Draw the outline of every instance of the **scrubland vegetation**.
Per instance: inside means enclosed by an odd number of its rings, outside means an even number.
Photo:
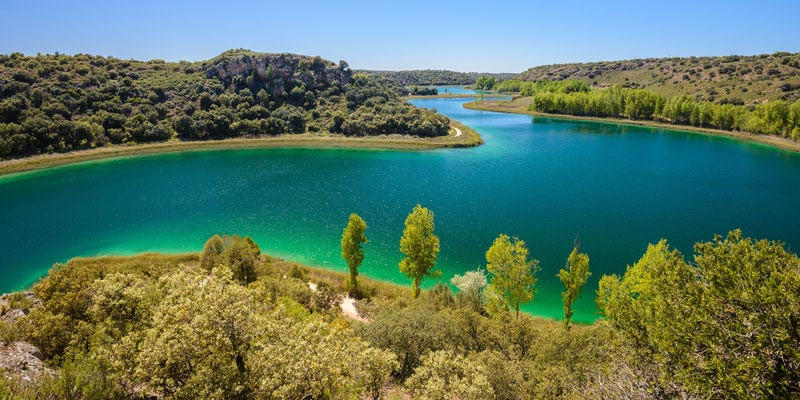
[[[85,55],[49,55],[25,56],[19,53],[0,55],[0,158],[12,158],[43,153],[62,152],[100,147],[110,144],[131,144],[172,140],[200,140],[302,133],[332,133],[353,136],[404,134],[422,137],[445,136],[450,128],[448,119],[432,111],[419,109],[399,99],[407,90],[383,78],[353,73],[345,61],[336,64],[319,58],[287,54],[256,53],[244,50],[230,50],[208,61],[170,63],[158,60],[136,61]]]
[[[269,257],[250,238],[213,236],[199,254],[76,259],[55,267],[31,289],[38,303],[19,297],[12,306],[25,309],[26,315],[11,321],[3,320],[0,341],[8,343],[23,340],[37,346],[49,369],[32,381],[18,381],[11,375],[0,380],[0,396],[11,398],[139,399],[144,398],[294,399],[415,398],[434,399],[675,398],[792,398],[800,395],[800,260],[780,243],[746,238],[738,231],[696,245],[690,262],[664,240],[647,247],[645,254],[622,275],[603,276],[595,294],[601,318],[591,325],[569,325],[570,306],[590,273],[589,257],[576,246],[559,275],[564,285],[565,322],[546,320],[516,312],[518,304],[534,300],[538,262],[520,239],[500,234],[486,254],[486,268],[454,276],[450,281],[457,292],[441,282],[432,289],[420,291],[416,283],[423,279],[440,279],[435,267],[439,244],[431,211],[418,206],[408,217],[400,246],[406,257],[397,266],[411,278],[413,289],[373,281],[357,275],[369,229],[361,218],[352,214],[342,234],[342,255],[349,268],[348,274],[321,270]],[[358,298],[358,309],[365,323],[343,317],[338,306],[345,293]]]
[[[416,70],[394,71],[360,70],[358,72],[373,76],[385,78],[400,85],[405,86],[415,85],[422,86],[445,85],[472,85],[480,76],[492,76],[499,80],[512,78],[517,74],[509,73],[489,73],[467,72],[460,72],[444,70]]]

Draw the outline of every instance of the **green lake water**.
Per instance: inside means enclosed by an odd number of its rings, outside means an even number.
[[[800,241],[800,155],[764,146],[690,133],[604,123],[570,121],[462,109],[463,99],[429,99],[411,101],[418,106],[433,108],[476,129],[487,143],[477,148],[418,151],[277,149],[201,151],[145,156],[84,163],[0,178],[0,293],[25,287],[46,273],[52,264],[77,256],[138,253],[147,251],[180,252],[200,250],[206,238],[215,233],[251,235],[266,253],[344,272],[339,246],[340,234],[350,212],[357,212],[369,223],[367,253],[362,271],[367,276],[407,285],[408,280],[397,271],[399,239],[405,217],[417,202],[433,210],[442,247],[438,265],[447,281],[453,274],[485,266],[484,253],[499,232],[518,236],[528,243],[532,256],[540,260],[536,298],[525,310],[545,317],[561,317],[560,284],[554,274],[563,266],[576,237],[590,257],[593,274],[577,306],[576,320],[591,321],[597,317],[592,295],[601,274],[619,273],[642,255],[648,244],[664,238],[688,255],[693,243],[741,226],[746,235],[784,241],[795,253]]]

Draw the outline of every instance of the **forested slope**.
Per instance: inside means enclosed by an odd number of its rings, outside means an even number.
[[[347,135],[407,134],[425,137],[446,135],[450,126],[447,118],[430,111],[416,108],[398,99],[403,89],[387,80],[353,73],[345,62],[333,63],[320,58],[290,54],[257,53],[245,50],[230,50],[208,61],[192,63],[187,62],[137,61],[86,55],[40,55],[32,57],[16,53],[0,56],[0,159],[47,152],[61,152],[120,143],[136,143],[168,140],[174,138],[189,140],[311,132],[329,132]]]
[[[416,70],[394,71],[362,70],[360,72],[373,76],[386,78],[402,86],[419,85],[472,85],[480,76],[489,76],[494,77],[499,80],[509,79],[517,75],[512,73],[490,73],[468,72],[460,72],[445,70]]]
[[[780,52],[753,56],[739,56],[635,59],[631,60],[547,65],[533,67],[520,74],[517,79],[531,81],[577,79],[586,81],[595,86],[608,86],[619,85],[630,88],[642,88],[651,90],[663,96],[670,97],[686,94],[704,100],[737,104],[747,104],[779,99],[792,101],[800,98],[800,54]]]

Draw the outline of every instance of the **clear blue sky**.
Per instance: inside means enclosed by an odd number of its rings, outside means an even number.
[[[800,52],[800,0],[729,1],[566,1],[414,1],[317,1],[313,0],[263,1],[149,1],[86,0],[78,1],[3,0],[0,4],[0,54],[18,51],[28,54],[60,52],[108,55],[127,59],[204,60],[232,47],[271,52],[291,52],[321,56],[332,61],[347,60],[353,68],[376,69],[404,69],[427,68],[466,71],[519,72],[534,65],[648,57],[771,53],[777,51]]]

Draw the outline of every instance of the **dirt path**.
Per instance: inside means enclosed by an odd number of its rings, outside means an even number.
[[[348,317],[363,322],[367,322],[367,319],[363,318],[358,312],[355,306],[355,299],[349,296],[345,296],[342,300],[340,304],[341,309],[343,314]],[[317,291],[317,284],[312,282],[307,283],[312,291]]]
[[[462,135],[462,131],[458,128],[456,127],[452,127],[455,129],[456,133],[454,137],[458,137]]]

